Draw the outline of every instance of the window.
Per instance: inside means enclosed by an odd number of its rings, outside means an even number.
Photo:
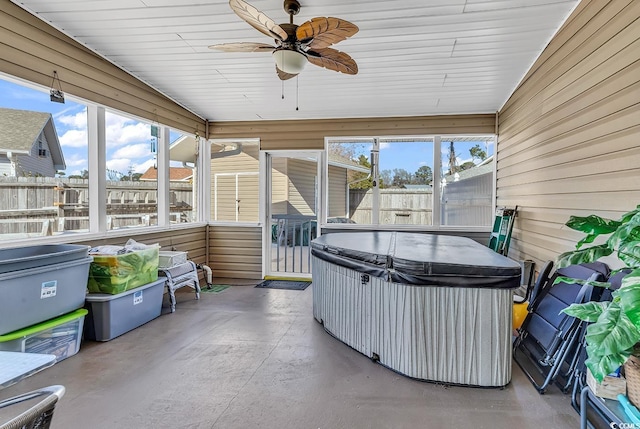
[[[107,111],[105,119],[107,190],[106,202],[107,216],[107,230],[154,225],[158,225],[158,173],[155,149],[157,145],[156,137],[152,135],[152,129],[151,124],[135,119],[123,116],[112,111]]]
[[[494,177],[493,158],[493,136],[463,137],[425,136],[407,137],[347,138],[333,138],[327,140],[327,222],[351,223],[369,225],[460,226],[490,226],[492,221]],[[442,178],[434,184],[434,177]],[[441,147],[434,145],[439,139]]]
[[[170,223],[178,223],[193,222],[197,221],[198,187],[197,179],[198,175],[197,169],[200,138],[192,135],[184,134],[175,130],[171,130],[170,135],[170,145],[169,149],[170,163],[169,181],[170,195]]]
[[[0,240],[14,240],[30,237],[56,235],[64,233],[89,231],[87,179],[88,156],[86,107],[67,96],[65,104],[51,103],[48,88],[22,84],[6,78],[0,78],[0,93],[4,94],[0,99],[0,132],[4,139],[10,138],[15,143],[9,148],[0,146],[0,236]],[[32,127],[32,132],[25,132],[25,127]]]
[[[490,226],[493,221],[494,165],[493,156],[493,137],[442,137],[441,144],[442,161],[441,188],[440,196],[441,224],[449,226]]]

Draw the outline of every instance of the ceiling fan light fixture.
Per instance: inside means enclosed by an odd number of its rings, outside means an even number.
[[[304,68],[308,61],[305,55],[297,51],[286,49],[278,49],[273,52],[273,57],[278,69],[286,73],[293,74],[299,74]]]

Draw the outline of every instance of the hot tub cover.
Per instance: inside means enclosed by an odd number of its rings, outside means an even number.
[[[332,233],[320,236],[312,241],[312,254],[320,259],[367,274],[383,278],[390,282],[429,286],[506,288],[516,288],[520,286],[521,269],[520,264],[466,237],[417,233],[376,231],[365,232]]]

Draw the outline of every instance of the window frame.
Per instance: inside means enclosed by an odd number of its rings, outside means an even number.
[[[326,223],[329,200],[328,192],[325,193],[324,210],[320,227],[329,230],[381,230],[435,232],[491,232],[492,225],[477,226],[451,225],[442,225],[440,216],[441,210],[441,193],[440,186],[432,186],[433,193],[432,218],[432,225],[383,224],[379,223],[363,224],[333,223]],[[494,150],[492,198],[491,208],[493,213],[496,207],[497,169],[497,155],[495,151],[497,135],[493,134],[479,133],[434,134],[414,135],[340,136],[324,137],[324,151],[328,154],[329,143],[335,140],[365,140],[370,139],[374,140],[374,147],[379,150],[379,140],[408,139],[425,139],[433,142],[433,184],[440,184],[443,176],[441,149],[442,141],[452,138],[471,138],[476,137],[485,139],[490,138],[493,143]],[[324,186],[328,191],[328,172],[329,164],[327,155],[323,166],[324,172]],[[372,219],[378,219],[378,216],[372,216]]]

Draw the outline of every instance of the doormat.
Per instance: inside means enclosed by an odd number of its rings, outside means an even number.
[[[211,288],[203,287],[201,287],[201,292],[204,293],[219,293],[225,290],[231,286],[227,285],[212,285]]]
[[[255,286],[257,288],[285,289],[286,290],[304,290],[312,283],[309,281],[300,281],[278,280],[266,280]]]

